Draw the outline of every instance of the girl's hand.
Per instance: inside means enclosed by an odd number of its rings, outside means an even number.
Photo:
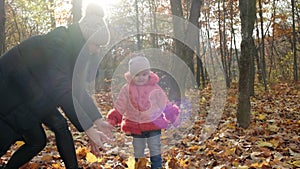
[[[180,112],[177,117],[173,123],[171,124],[175,127],[176,127],[180,126],[181,122],[180,116]]]

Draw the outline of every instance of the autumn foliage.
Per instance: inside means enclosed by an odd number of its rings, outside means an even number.
[[[278,84],[270,87],[268,92],[263,91],[260,87],[256,87],[256,95],[251,98],[252,113],[251,114],[251,126],[247,129],[237,128],[236,119],[237,94],[238,90],[234,87],[228,90],[227,102],[222,119],[217,129],[210,138],[201,143],[201,130],[205,121],[205,114],[201,113],[201,120],[196,121],[189,135],[185,136],[182,140],[178,140],[177,144],[172,146],[162,154],[164,167],[175,169],[190,169],[203,168],[226,169],[232,168],[241,169],[270,169],[274,168],[283,169],[292,169],[300,167],[300,106],[299,102],[300,98],[300,84]],[[107,146],[100,157],[94,156],[90,151],[87,139],[82,133],[78,133],[71,124],[72,131],[75,142],[77,156],[80,166],[86,169],[108,169],[112,168],[117,169],[123,169],[127,168],[136,169],[150,168],[149,158],[140,159],[136,164],[130,150],[126,151],[115,150],[115,148]],[[63,163],[57,151],[55,144],[55,140],[52,132],[47,129],[48,142],[47,147],[26,165],[21,168],[36,169],[40,168],[55,169],[64,169]],[[111,99],[109,93],[103,93],[96,96],[98,102],[104,113],[111,108]],[[203,98],[200,104],[202,112],[206,110],[210,97],[210,88],[200,91]],[[5,156],[1,158],[1,162],[5,162],[8,158],[23,142],[17,142]],[[126,140],[121,135],[117,135],[116,141],[126,144]]]

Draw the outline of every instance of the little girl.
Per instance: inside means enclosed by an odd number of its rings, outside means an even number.
[[[112,125],[116,125],[121,124],[121,130],[124,132],[133,136],[133,140],[134,154],[136,161],[140,158],[145,157],[144,152],[147,144],[150,151],[151,169],[162,168],[161,147],[160,139],[161,133],[161,129],[167,128],[170,121],[174,126],[178,120],[179,110],[177,106],[170,103],[165,93],[158,84],[159,78],[156,74],[150,71],[150,65],[148,59],[140,54],[130,59],[129,64],[129,72],[125,73],[125,78],[128,82],[122,88],[114,104],[114,108],[108,114],[107,121]]]

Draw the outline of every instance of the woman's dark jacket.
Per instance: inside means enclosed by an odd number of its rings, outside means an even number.
[[[73,24],[67,28],[63,27],[59,27],[44,35],[40,35],[29,38],[5,53],[0,59],[0,118],[9,121],[21,118],[13,123],[22,123],[23,127],[30,126],[30,121],[35,119],[42,120],[58,106],[61,106],[70,120],[79,131],[83,131],[91,127],[96,119],[101,118],[101,114],[83,87],[75,90],[81,90],[74,100],[81,111],[75,112],[72,96],[72,83],[73,71],[76,60],[81,50],[85,43],[78,24]],[[29,108],[30,112],[22,111],[15,111],[23,107]],[[89,105],[81,104],[84,100],[85,104],[88,100]]]

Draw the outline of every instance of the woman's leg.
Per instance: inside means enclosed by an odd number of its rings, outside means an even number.
[[[47,116],[43,122],[47,127],[55,133],[56,143],[59,152],[64,162],[67,169],[78,169],[78,165],[76,155],[74,143],[69,127],[66,120],[62,115],[56,108],[54,112]]]
[[[11,145],[15,143],[16,141],[21,139],[21,135],[14,130],[5,122],[1,119],[0,120],[0,153],[0,157],[2,157],[7,152]]]
[[[5,169],[16,169],[20,167],[29,161],[43,149],[46,145],[46,136],[43,127],[38,123],[34,124],[32,124],[33,126],[32,128],[22,132],[24,134],[22,134],[25,144],[20,147],[13,155],[10,159],[5,167]]]

